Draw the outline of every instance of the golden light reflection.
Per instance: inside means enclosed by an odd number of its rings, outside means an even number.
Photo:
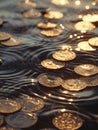
[[[90,8],[89,4],[88,6],[87,4],[85,7],[86,10],[89,10]]]
[[[80,15],[78,17],[79,19],[83,19],[81,18],[84,16]]]
[[[92,6],[93,4],[95,7],[96,3],[97,2],[92,2]]]
[[[75,5],[79,6],[81,3],[81,1],[80,0],[76,0],[75,3]]]
[[[59,111],[63,112],[68,111],[66,109],[62,109]]]
[[[29,0],[25,0],[25,3],[29,3],[31,1]]]

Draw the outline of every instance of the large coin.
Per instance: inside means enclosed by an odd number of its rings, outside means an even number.
[[[26,113],[21,111],[10,115],[5,118],[6,122],[11,126],[15,128],[28,128],[36,124],[36,123],[38,119],[36,114],[34,113],[29,113],[31,112]]]
[[[46,87],[52,88],[60,86],[62,83],[62,79],[59,77],[51,75],[46,74],[42,74],[38,76],[38,82],[42,85]]]
[[[98,47],[98,37],[92,37],[94,38],[90,38],[88,41],[88,42],[91,46]]]
[[[3,115],[0,114],[0,126],[4,123],[4,119]]]
[[[79,91],[86,88],[87,87],[87,83],[85,81],[78,79],[67,79],[69,80],[65,80],[62,84],[62,87],[70,91]]]
[[[3,41],[9,40],[11,37],[12,36],[8,33],[2,32],[0,32],[0,42]]]
[[[54,59],[61,61],[68,61],[72,60],[76,58],[76,53],[72,51],[64,50],[60,50],[55,52],[52,54],[52,55]]]
[[[41,22],[37,24],[37,27],[43,29],[51,29],[56,27],[57,25],[57,24],[50,22]]]
[[[21,105],[20,102],[17,101],[12,99],[6,98],[1,98],[0,101],[0,113],[6,113],[7,114],[15,112],[21,109]]]
[[[57,61],[50,59],[46,59],[42,61],[41,64],[42,66],[48,69],[60,69],[64,67],[66,65],[64,64],[66,63]]]
[[[52,19],[59,19],[63,18],[63,13],[62,13],[58,11],[48,11],[44,16],[45,18]]]
[[[52,3],[59,6],[63,6],[68,4],[69,3],[68,0],[51,0],[51,4]]]
[[[83,121],[77,114],[68,112],[63,112],[65,113],[60,113],[55,117],[53,118],[52,122],[54,126],[61,130],[74,130],[78,129],[83,125]]]
[[[98,14],[87,14],[82,17],[83,21],[92,22],[97,22],[98,20]]]
[[[77,66],[74,68],[74,70],[75,72],[80,75],[85,76],[90,76],[94,75],[98,73],[98,66],[91,64],[82,64]]]

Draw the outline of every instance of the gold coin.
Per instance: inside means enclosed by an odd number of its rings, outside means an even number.
[[[79,42],[77,46],[79,49],[86,51],[96,51],[96,49],[90,46],[88,42],[89,41],[81,41],[83,42]]]
[[[98,37],[92,37],[94,38],[90,38],[88,41],[88,42],[91,46],[98,47]]]
[[[51,4],[52,3],[59,6],[63,6],[68,4],[69,3],[68,0],[51,0]]]
[[[0,113],[4,113],[7,114],[15,112],[21,109],[21,104],[15,100],[7,98],[1,98],[0,101]]]
[[[26,1],[19,2],[18,5],[19,6],[25,6],[36,7],[36,3],[28,0],[24,0]]]
[[[52,55],[54,59],[61,61],[68,61],[72,60],[76,58],[76,53],[72,51],[66,50],[60,50],[55,52],[52,54]]]
[[[49,22],[41,22],[37,24],[37,27],[43,29],[51,29],[56,27],[57,25],[57,24]]]
[[[97,22],[98,20],[98,14],[87,14],[82,17],[83,21],[92,22]]]
[[[4,123],[4,119],[3,115],[0,114],[0,126]]]
[[[64,67],[66,65],[64,64],[66,63],[57,61],[50,59],[46,59],[42,61],[41,64],[42,66],[48,69],[55,69],[53,70],[57,69],[60,69]]]
[[[87,83],[84,81],[80,79],[67,79],[69,80],[64,80],[63,84],[62,82],[62,87],[70,91],[79,91],[86,88],[87,87]]]
[[[63,13],[62,13],[58,11],[51,11],[47,12],[44,16],[45,18],[52,19],[59,19],[63,18]]]
[[[46,74],[42,74],[38,76],[38,82],[42,85],[46,87],[52,88],[60,86],[62,83],[62,79],[59,77],[51,75]]]
[[[92,23],[84,21],[79,21],[81,22],[77,22],[74,27],[75,27],[76,30],[84,31],[91,30],[95,29],[95,27]]]
[[[77,114],[68,112],[62,112],[64,113],[60,113],[55,117],[53,118],[52,122],[55,127],[61,130],[74,130],[78,129],[83,125],[83,121]]]
[[[0,42],[3,41],[9,40],[11,37],[12,36],[8,33],[2,32],[0,32]]]
[[[40,31],[41,34],[45,36],[50,37],[58,36],[64,31],[62,29],[58,28],[54,28],[52,29],[44,30]]]
[[[98,66],[91,64],[82,64],[77,66],[74,68],[74,70],[75,72],[80,75],[85,76],[90,76],[94,75],[98,73]]]

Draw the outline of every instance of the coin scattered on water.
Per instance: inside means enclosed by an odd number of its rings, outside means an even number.
[[[59,19],[63,18],[63,13],[62,13],[58,11],[48,11],[44,16],[45,18],[52,19]]]
[[[46,59],[42,61],[41,64],[42,66],[48,69],[60,69],[64,67],[65,65],[65,63],[63,62],[56,61],[52,59]]]
[[[38,82],[42,85],[46,87],[52,88],[60,86],[62,83],[62,79],[59,77],[51,75],[46,74],[42,74],[38,76]]]
[[[90,38],[88,41],[88,42],[91,46],[98,47],[98,37],[92,37],[94,38]]]
[[[36,3],[28,0],[24,0],[26,1],[19,2],[18,5],[19,6],[25,6],[36,7]]]
[[[77,22],[74,27],[75,27],[76,30],[84,31],[91,30],[95,29],[95,25],[89,22],[83,21],[79,21],[81,22]]]
[[[87,87],[87,83],[85,81],[78,79],[67,79],[69,80],[64,80],[63,84],[62,82],[62,87],[70,91],[79,91],[85,89]]]
[[[1,98],[0,101],[0,113],[4,113],[7,114],[15,112],[21,109],[21,104],[15,100],[7,98]]]
[[[61,61],[68,61],[72,60],[76,58],[76,53],[72,51],[66,50],[58,50],[60,51],[55,51],[52,55],[54,59]]]
[[[82,17],[83,21],[92,22],[97,22],[98,20],[98,14],[87,14]]]
[[[90,76],[94,75],[98,73],[98,66],[91,64],[82,64],[77,66],[74,68],[74,70],[75,72],[80,75],[85,76]]]
[[[0,42],[3,41],[9,40],[11,37],[12,36],[8,33],[4,32],[0,32]]]
[[[63,6],[68,4],[69,3],[68,0],[51,0],[51,4],[52,3],[59,6]]]
[[[83,121],[77,114],[68,112],[63,112],[65,113],[60,113],[55,117],[53,118],[52,122],[55,127],[61,130],[74,130],[78,129],[83,125]]]
[[[0,126],[4,123],[4,119],[3,115],[0,114]]]
[[[19,128],[28,128],[36,124],[38,119],[36,114],[34,113],[29,113],[31,112],[26,113],[26,112],[21,111],[10,115],[5,118],[6,121],[8,125],[12,126],[10,127]]]
[[[37,27],[43,29],[51,29],[56,27],[57,25],[57,24],[50,22],[41,22],[37,24]]]

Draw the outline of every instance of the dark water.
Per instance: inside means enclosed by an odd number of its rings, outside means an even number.
[[[27,19],[23,18],[23,16],[19,13],[22,9],[17,6],[17,2],[20,0],[0,0],[0,19],[4,21],[4,25],[0,28],[0,32],[1,31],[7,32],[18,38],[22,41],[21,45],[13,47],[6,47],[0,44],[0,95],[5,97],[18,98],[28,95],[32,97],[35,96],[39,97],[45,101],[45,106],[42,111],[37,113],[38,115],[38,123],[29,130],[38,130],[42,129],[46,130],[56,129],[52,124],[51,121],[57,112],[66,110],[70,112],[73,112],[79,115],[84,120],[84,124],[79,130],[89,129],[90,130],[92,129],[97,130],[98,128],[98,86],[87,88],[79,92],[71,92],[63,90],[62,88],[50,89],[43,87],[37,83],[37,76],[42,73],[46,73],[58,75],[64,79],[71,78],[79,77],[74,73],[73,68],[77,65],[81,63],[90,63],[98,65],[98,49],[93,52],[80,52],[75,49],[78,42],[89,39],[91,37],[98,35],[98,27],[96,24],[96,29],[89,31],[85,33],[81,33],[75,30],[74,25],[78,20],[79,22],[78,15],[83,14],[98,12],[98,5],[92,5],[93,0],[81,0],[81,6],[75,6],[75,0],[69,0],[70,4],[63,7],[56,6],[52,4],[49,0],[39,1],[34,1],[38,4],[36,9],[43,12],[50,7],[64,13],[64,18],[59,20],[49,20],[59,24],[63,26],[63,34],[56,37],[48,38],[40,34],[40,30],[35,26],[39,21],[43,21],[43,17],[39,18]],[[77,55],[77,58],[71,62],[67,62],[64,68],[60,70],[51,71],[43,68],[40,63],[43,59],[51,57],[51,54],[54,50],[58,49],[59,45],[64,44],[62,43],[66,43],[72,46],[75,51]],[[89,82],[92,78],[98,80],[98,75],[88,78]],[[88,5],[91,9],[87,10],[84,8]]]

